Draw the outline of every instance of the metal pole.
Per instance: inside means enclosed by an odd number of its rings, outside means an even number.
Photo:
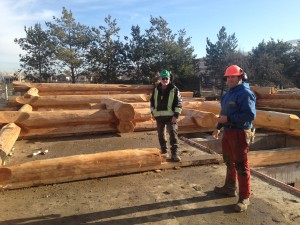
[[[7,102],[8,100],[8,88],[6,83],[5,85],[5,98]]]

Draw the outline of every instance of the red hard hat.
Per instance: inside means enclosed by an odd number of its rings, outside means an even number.
[[[239,66],[235,65],[232,65],[228,67],[225,72],[224,76],[243,76],[244,72],[243,71]]]

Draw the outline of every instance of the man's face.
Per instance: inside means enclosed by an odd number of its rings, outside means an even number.
[[[238,76],[226,76],[226,81],[227,85],[229,88],[233,88],[238,85],[240,84],[241,78]]]
[[[170,78],[168,77],[160,77],[160,79],[162,86],[167,86],[169,83],[170,82]]]

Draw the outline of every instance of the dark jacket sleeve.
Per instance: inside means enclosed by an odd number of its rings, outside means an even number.
[[[178,118],[181,113],[182,109],[182,98],[179,90],[176,86],[174,99],[172,107],[174,111],[174,116]]]

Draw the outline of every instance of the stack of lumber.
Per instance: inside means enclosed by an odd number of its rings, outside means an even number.
[[[261,109],[267,110],[271,110],[287,112],[289,111],[291,112],[296,111],[300,112],[300,91],[292,91],[288,92],[280,91],[273,87],[267,87],[251,86],[251,89],[255,94],[257,98],[257,107]]]

